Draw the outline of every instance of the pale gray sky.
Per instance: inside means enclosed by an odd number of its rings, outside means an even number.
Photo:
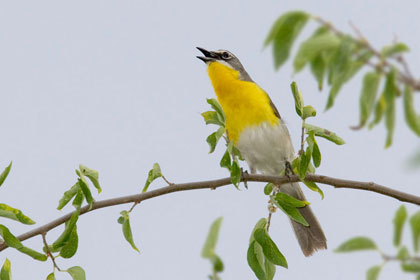
[[[274,72],[271,50],[262,51],[262,43],[271,25],[280,14],[292,9],[302,9],[330,20],[339,28],[351,33],[348,22],[352,21],[378,47],[391,42],[395,35],[413,49],[407,56],[414,73],[420,74],[420,40],[418,35],[420,2],[414,1],[227,1],[40,1],[4,1],[0,3],[0,70],[1,110],[0,167],[5,167],[11,159],[14,163],[12,171],[1,191],[1,201],[21,209],[41,225],[68,212],[70,207],[60,212],[55,209],[61,196],[75,181],[74,169],[81,163],[99,171],[103,191],[96,199],[139,193],[153,162],[159,162],[166,177],[176,183],[220,178],[228,175],[218,165],[223,149],[209,155],[205,139],[214,129],[205,125],[199,113],[208,109],[205,99],[214,96],[202,62],[196,59],[196,45],[210,49],[228,48],[239,57],[250,74],[270,95],[288,124],[295,144],[299,137],[299,120],[295,113],[289,85],[293,78],[298,82],[307,103],[318,109],[318,116],[312,123],[332,129],[348,142],[340,147],[320,139],[323,161],[318,173],[337,177],[377,182],[419,195],[419,175],[405,170],[403,163],[418,145],[419,139],[407,129],[402,117],[401,102],[397,102],[399,115],[393,148],[383,150],[385,131],[382,124],[372,132],[350,130],[349,126],[357,123],[361,74],[344,87],[333,109],[323,114],[327,91],[321,93],[307,70],[293,77],[290,60],[279,72]],[[172,194],[144,202],[135,209],[131,221],[135,241],[141,251],[140,255],[130,248],[124,239],[117,219],[120,211],[131,207],[127,205],[100,210],[83,216],[78,223],[80,246],[76,256],[70,260],[59,260],[60,267],[83,266],[89,279],[205,279],[210,271],[210,264],[199,256],[210,223],[218,216],[225,216],[217,250],[227,268],[221,275],[223,279],[255,279],[247,264],[246,253],[250,232],[258,219],[267,215],[266,201],[261,184],[249,184],[251,189],[239,191],[232,187],[211,191],[204,190]],[[364,279],[366,269],[381,262],[376,253],[335,254],[331,251],[343,241],[358,234],[373,237],[387,254],[392,254],[392,216],[400,203],[394,199],[370,193],[351,190],[336,190],[324,185],[325,200],[305,189],[307,196],[327,235],[329,250],[307,258],[302,255],[286,217],[275,215],[270,232],[289,262],[289,269],[278,268],[275,279]],[[0,254],[1,264],[7,256],[11,261],[14,279],[44,279],[52,269],[50,261],[42,263],[9,249]],[[395,263],[384,268],[380,279],[414,279],[411,275],[403,274]],[[9,221],[3,221],[17,235],[32,228]],[[41,238],[37,237],[24,244],[41,249]],[[306,37],[316,26],[309,23],[299,40]],[[52,242],[62,228],[47,235]],[[150,188],[164,186],[163,181],[156,181]],[[411,237],[407,230],[404,241],[411,245]],[[70,279],[64,274],[58,274],[57,279]],[[411,214],[418,208],[408,205]]]

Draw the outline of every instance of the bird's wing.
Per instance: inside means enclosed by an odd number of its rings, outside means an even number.
[[[266,91],[260,87],[261,90],[265,93],[269,100],[270,106],[272,108],[273,112],[277,118],[278,117],[280,120],[281,118],[281,117],[277,109],[272,101],[270,97]]]
[[[276,117],[279,117],[277,118],[281,119],[281,117],[277,109],[271,99],[268,95],[267,93],[267,95],[268,97],[270,102],[270,106],[272,109]]]

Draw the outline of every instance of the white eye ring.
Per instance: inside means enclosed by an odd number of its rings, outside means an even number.
[[[223,52],[221,56],[222,56],[223,59],[228,59],[230,56],[228,52]]]

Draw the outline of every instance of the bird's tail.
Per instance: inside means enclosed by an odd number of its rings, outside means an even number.
[[[325,235],[317,219],[308,205],[304,207],[299,209],[300,212],[307,222],[308,222],[309,226],[305,226],[291,219],[292,226],[302,251],[305,256],[311,256],[315,252],[323,249],[327,249],[327,244]],[[306,200],[306,199],[298,183],[292,183],[290,184],[285,184],[280,187],[280,191],[284,192],[300,200]]]

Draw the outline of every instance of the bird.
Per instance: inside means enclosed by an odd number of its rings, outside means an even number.
[[[196,48],[205,56],[196,56],[207,65],[207,72],[216,95],[225,115],[225,125],[227,137],[239,150],[249,167],[251,173],[259,173],[267,175],[279,175],[286,169],[286,165],[293,161],[296,157],[291,138],[287,127],[279,112],[267,93],[256,83],[251,78],[240,61],[232,52],[225,50],[209,51],[200,47]],[[310,226],[305,226],[291,219],[290,220],[295,234],[304,256],[310,256],[318,250],[327,249],[327,243],[325,235],[317,219],[308,205],[298,209]],[[279,190],[299,200],[306,200],[299,183],[287,183],[280,186]]]

